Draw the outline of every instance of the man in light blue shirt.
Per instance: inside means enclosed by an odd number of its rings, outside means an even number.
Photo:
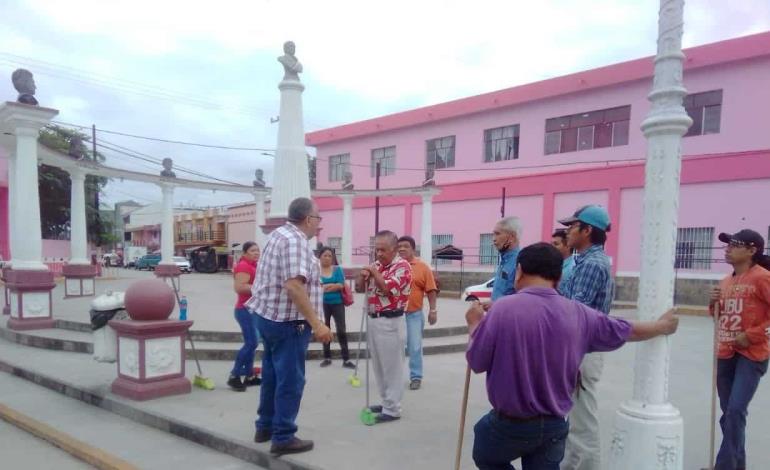
[[[493,232],[493,244],[500,254],[500,262],[496,270],[491,298],[492,302],[504,296],[513,294],[515,292],[514,285],[517,259],[519,251],[519,245],[522,226],[519,217],[507,217],[500,220],[495,226]]]
[[[571,278],[575,265],[575,259],[572,254],[572,250],[567,243],[567,229],[556,229],[552,235],[552,245],[559,251],[563,258],[562,269],[562,275],[558,285],[559,292],[563,294],[563,290],[567,282]]]

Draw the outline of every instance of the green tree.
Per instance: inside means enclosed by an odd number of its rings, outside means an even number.
[[[43,238],[56,239],[69,239],[70,221],[70,211],[71,181],[68,174],[59,168],[46,165],[39,165],[39,185],[41,220],[41,227]],[[88,174],[85,181],[87,232],[88,240],[99,246],[109,242],[113,237],[110,223],[99,216],[99,195],[108,182],[108,178]],[[65,153],[69,152],[71,139],[75,136],[83,141],[88,141],[88,136],[79,132],[54,125],[50,125],[40,131],[39,142],[49,148]],[[84,149],[84,158],[99,162],[106,161],[103,154]]]

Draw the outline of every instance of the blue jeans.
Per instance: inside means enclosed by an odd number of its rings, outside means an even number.
[[[234,314],[235,318],[239,324],[243,335],[244,343],[237,355],[230,375],[249,377],[253,375],[255,354],[259,341],[259,336],[253,316],[245,307],[235,309]]]
[[[715,470],[732,470],[746,468],[745,441],[745,431],[747,416],[747,408],[758,386],[760,379],[766,372],[768,368],[768,360],[760,362],[753,361],[737,353],[731,359],[719,359],[717,369],[717,387],[722,415],[720,419],[720,425],[723,435],[723,440],[716,459]]]
[[[256,314],[254,316],[264,347],[262,366],[262,380],[256,428],[261,431],[272,431],[272,441],[279,444],[289,442],[297,431],[295,422],[299,409],[305,383],[305,357],[311,337],[311,329],[306,321],[290,322],[275,322]]]
[[[481,418],[474,427],[473,461],[480,470],[513,470],[512,461],[521,458],[523,470],[557,470],[564,455],[566,439],[569,431],[569,422],[563,418],[553,417],[541,418],[523,422],[515,422],[502,417],[493,410]]]
[[[410,380],[418,379],[421,380],[423,376],[422,338],[425,321],[424,313],[420,310],[412,312],[407,312],[406,316],[407,344],[407,351],[409,359]]]

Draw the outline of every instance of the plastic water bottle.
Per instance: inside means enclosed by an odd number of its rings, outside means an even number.
[[[179,302],[179,308],[180,312],[179,315],[179,320],[183,321],[187,320],[188,302],[186,296],[182,296]]]

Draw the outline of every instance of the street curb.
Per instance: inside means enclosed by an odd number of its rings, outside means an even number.
[[[10,374],[66,396],[103,409],[143,425],[151,427],[187,440],[249,463],[255,464],[271,470],[323,470],[322,468],[295,461],[290,457],[285,456],[278,458],[272,456],[266,451],[254,448],[248,442],[234,439],[157,413],[147,412],[133,406],[129,403],[119,401],[110,397],[40,373],[14,365],[0,358],[0,371]]]
[[[20,429],[48,442],[80,460],[101,470],[139,470],[139,468],[122,459],[90,445],[56,429],[4,405],[0,404],[0,419],[4,420]]]

